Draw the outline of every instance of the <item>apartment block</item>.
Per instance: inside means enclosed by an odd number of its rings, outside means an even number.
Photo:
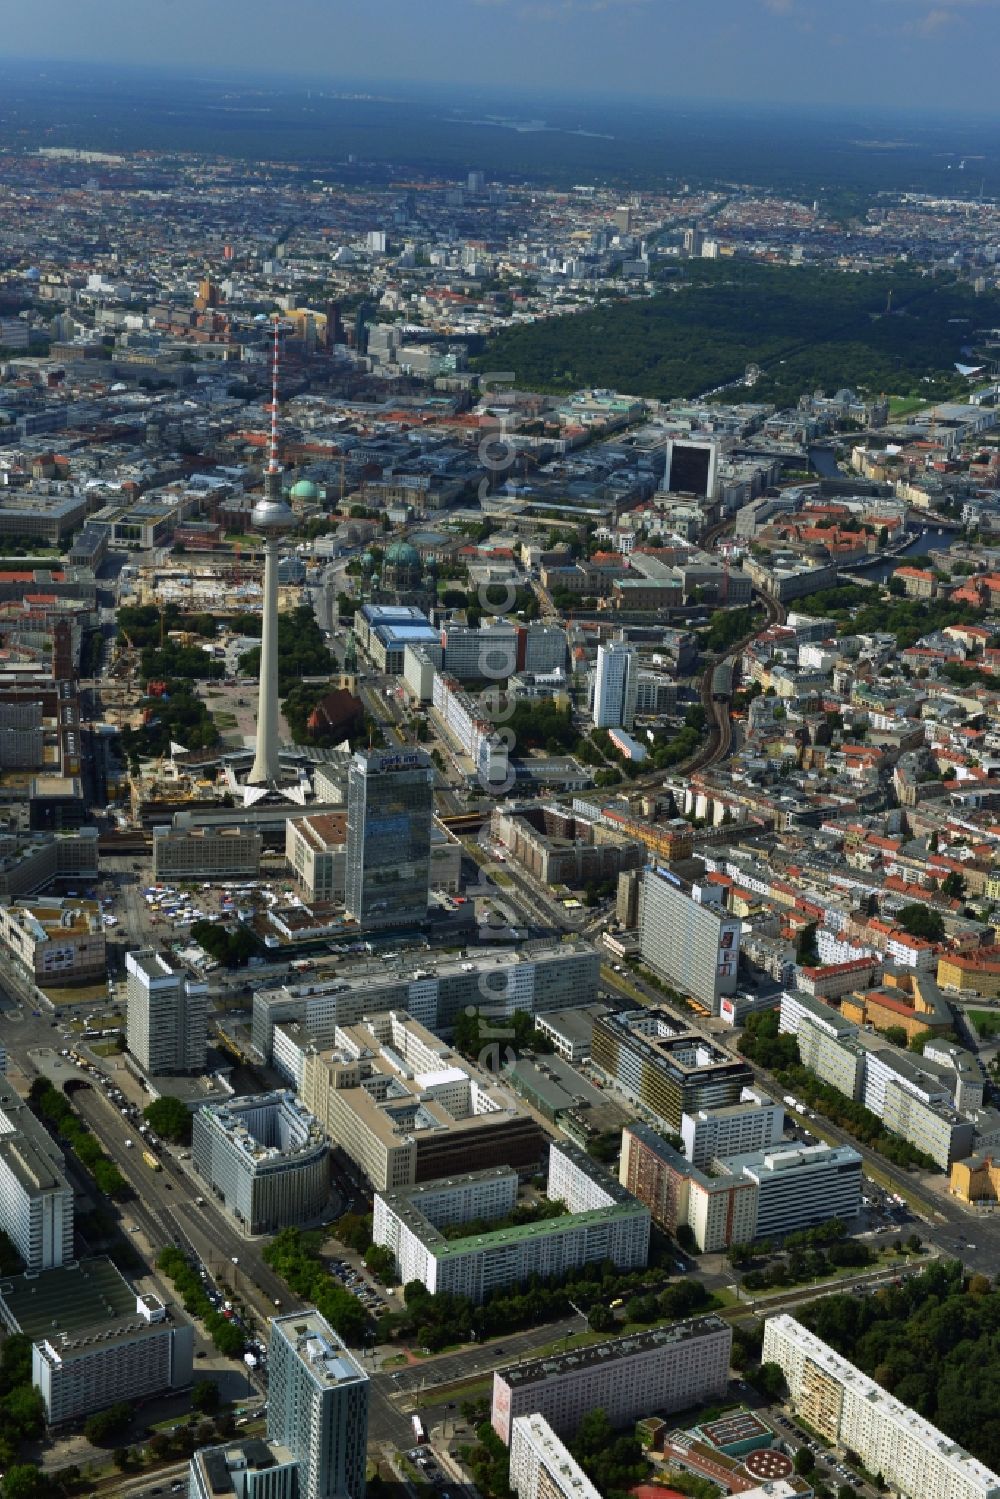
[[[649,1207],[654,1219],[673,1234],[682,1226],[690,1227],[700,1252],[718,1251],[733,1243],[776,1237],[838,1217],[850,1221],[860,1210],[862,1159],[851,1147],[810,1146],[781,1143],[763,1149],[713,1161],[710,1173],[693,1165],[647,1125],[636,1123],[624,1129],[619,1174],[620,1182]]]
[[[679,1132],[683,1115],[738,1103],[744,1088],[754,1082],[750,1068],[696,1032],[684,1030],[675,1017],[666,1010],[647,1009],[603,1016],[594,1022],[591,1059],[628,1099],[653,1113],[668,1131]]]
[[[217,1446],[201,1448],[190,1459],[188,1478],[187,1499],[300,1499],[300,1467],[290,1450],[278,1443],[258,1438],[241,1437]]]
[[[566,1203],[565,1215],[516,1226],[503,1226],[516,1202],[516,1173],[504,1167],[375,1196],[374,1241],[392,1249],[401,1281],[420,1280],[432,1293],[448,1291],[482,1302],[490,1293],[521,1283],[533,1275],[554,1276],[580,1265],[610,1259],[621,1269],[645,1266],[648,1255],[650,1212],[575,1146],[560,1143],[550,1148],[547,1197]],[[477,1221],[477,1234],[464,1238],[446,1238],[440,1230],[446,1223]],[[498,1223],[492,1231],[478,1224],[484,1218]]]
[[[535,1414],[516,1417],[511,1424],[510,1457],[510,1486],[520,1499],[601,1499],[600,1494],[542,1416]]]
[[[121,1400],[129,1403],[191,1385],[193,1366],[193,1328],[153,1295],[136,1293],[108,1258],[97,1257],[7,1279],[0,1291],[0,1316],[9,1332],[23,1334],[32,1344],[32,1382],[42,1395],[47,1423],[54,1426],[91,1414]]]
[[[556,1356],[526,1361],[494,1372],[491,1420],[494,1429],[506,1445],[511,1443],[513,1424],[520,1417],[541,1416],[557,1436],[572,1435],[585,1413],[600,1407],[615,1427],[625,1426],[653,1410],[666,1413],[684,1409],[727,1393],[733,1329],[718,1316],[712,1315],[590,1345]]]
[[[736,991],[742,922],[715,904],[685,891],[677,877],[662,868],[649,868],[644,873],[640,892],[639,935],[641,956],[660,978],[703,1005],[710,1014],[719,1015],[721,997]]]
[[[868,1471],[882,1475],[888,1487],[909,1499],[1000,1499],[1000,1478],[919,1414],[902,1403],[786,1313],[765,1320],[763,1360],[780,1365],[795,1409],[823,1438],[855,1451]]]
[[[619,1180],[630,1192],[649,1207],[653,1219],[674,1236],[683,1225],[691,1229],[699,1252],[718,1252],[734,1242],[751,1242],[756,1231],[757,1189],[755,1182],[721,1175],[711,1176],[692,1164],[649,1126],[635,1122],[623,1130]]]

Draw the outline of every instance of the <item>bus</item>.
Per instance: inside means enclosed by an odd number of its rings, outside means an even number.
[[[153,1171],[158,1172],[162,1170],[161,1162],[157,1158],[150,1150],[143,1150],[142,1157],[146,1165]]]
[[[426,1430],[421,1418],[418,1414],[414,1413],[411,1418],[415,1441],[416,1445],[421,1446],[427,1443],[427,1435]]]

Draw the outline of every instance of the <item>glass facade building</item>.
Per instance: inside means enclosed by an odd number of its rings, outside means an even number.
[[[422,750],[356,752],[349,768],[345,909],[365,928],[420,925],[426,920],[430,871],[433,800],[433,767]]]

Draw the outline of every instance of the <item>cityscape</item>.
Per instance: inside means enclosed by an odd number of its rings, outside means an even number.
[[[915,82],[939,71],[935,111],[867,101],[870,58],[841,56],[843,98],[802,82],[821,57],[810,0],[760,6],[753,28],[724,0],[683,93],[673,52],[660,96],[637,46],[692,38],[693,6],[488,3],[411,16],[319,17],[304,49],[299,0],[282,26],[256,2],[206,15],[197,42],[157,15],[143,37],[105,0],[106,47],[61,0],[50,0],[51,58],[18,16],[0,62],[0,1105],[0,1499],[718,1499],[1000,1499],[1000,715],[1000,137],[934,39],[982,33],[970,80],[1000,47],[993,8],[913,9],[896,36]],[[764,44],[789,71],[765,103],[736,82]],[[462,38],[481,48],[480,90],[455,72]],[[880,6],[858,23],[859,53],[884,37]]]

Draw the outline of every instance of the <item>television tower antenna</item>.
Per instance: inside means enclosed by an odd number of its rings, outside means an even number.
[[[276,316],[274,322],[272,366],[271,418],[269,450],[268,476],[279,474],[278,449],[278,411],[280,359],[280,321]]]

